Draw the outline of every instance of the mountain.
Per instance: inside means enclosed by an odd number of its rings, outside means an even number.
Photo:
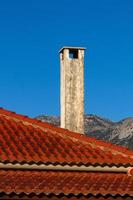
[[[122,120],[118,122],[113,122],[104,118],[94,115],[85,115],[84,119],[85,129],[85,134],[92,137],[103,140],[111,142],[119,145],[124,146],[130,149],[133,149],[133,118],[127,118]],[[53,124],[56,126],[59,126],[60,124],[60,119],[59,117],[51,116],[39,115],[41,116],[36,117],[36,119]]]

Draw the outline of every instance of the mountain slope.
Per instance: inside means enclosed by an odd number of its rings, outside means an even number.
[[[105,119],[95,115],[85,115],[85,121],[84,119],[85,129],[85,134],[92,137],[103,140],[113,142],[111,143],[117,144],[133,149],[133,118],[127,118],[122,120],[118,122],[113,122],[109,120]],[[60,118],[58,117],[52,116],[48,116],[42,115],[35,118],[50,123],[54,124],[55,126],[59,126],[60,124]]]

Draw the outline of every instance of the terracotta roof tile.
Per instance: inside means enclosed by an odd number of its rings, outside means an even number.
[[[2,109],[0,109],[0,162],[13,163],[27,163],[31,164],[35,163],[39,164],[43,163],[47,164],[78,165],[106,165],[133,166],[133,152],[125,148],[105,142],[63,129],[55,127],[49,124],[33,119]],[[12,193],[20,194],[22,193],[29,194],[34,193],[37,195],[41,193],[58,195],[59,194],[69,195],[70,194],[77,195],[81,194],[86,195],[90,194],[95,195],[101,194],[102,195],[127,195],[133,196],[133,176],[129,176],[125,173],[89,172],[48,171],[28,170],[6,170],[0,169],[0,193],[3,192],[7,194]]]
[[[47,123],[43,123],[43,122],[20,115],[14,113],[0,108],[0,162],[15,162],[40,163],[71,164],[98,165],[133,165],[133,152],[125,148],[105,142],[101,141],[76,133],[63,129],[55,127]]]
[[[24,170],[26,171],[15,170],[17,171],[9,170],[0,170],[0,192],[9,193],[13,193],[13,192],[18,194],[23,192],[27,194],[33,193],[38,194],[42,193],[46,194],[50,194],[52,193],[56,195],[61,194],[70,195],[68,194],[79,195],[79,194],[86,195],[90,194],[97,195],[99,194],[104,195],[108,195],[106,194],[115,195],[124,195],[129,194],[127,195],[133,196],[133,176],[127,176],[127,174],[121,173],[96,173],[88,172],[90,173],[84,172],[66,172],[34,171],[30,171]]]

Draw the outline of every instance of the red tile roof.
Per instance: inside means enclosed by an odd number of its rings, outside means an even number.
[[[49,124],[4,110],[5,109],[0,109],[0,163],[10,163],[14,164],[18,162],[21,166],[25,163],[32,164],[48,164],[46,165],[52,164],[53,166],[58,164],[63,165],[96,165],[129,166],[133,166],[133,152],[127,149],[107,142],[103,142],[86,136],[63,129],[55,127]],[[80,194],[85,195],[91,194],[95,195],[99,194],[104,195],[108,194],[115,195],[133,195],[133,176],[129,176],[125,173],[90,172],[62,171],[31,170],[22,170],[13,168],[15,169],[5,170],[0,168],[0,193],[3,192],[7,194],[15,192],[17,194],[22,193],[29,194],[34,193],[37,195],[41,193],[48,194],[52,193],[56,195],[61,193],[65,195],[71,194],[76,195]]]
[[[86,195],[90,194],[97,195],[99,194],[104,195],[110,194],[111,195],[120,195],[122,196],[127,194],[131,196],[133,196],[133,176],[131,177],[127,176],[126,174],[120,173],[96,173],[88,172],[90,173],[84,172],[61,172],[39,171],[26,171],[28,170],[22,171],[18,170],[14,172],[13,170],[0,170],[0,192],[3,192],[8,194],[13,192],[19,194],[25,192],[23,193],[27,194],[36,193],[34,194],[38,195],[41,193],[47,194],[53,194],[57,195],[62,194],[67,195],[71,194],[76,195],[83,194],[81,195]]]
[[[0,108],[0,162],[14,162],[23,163],[21,162],[30,163],[43,163],[47,164],[51,163],[60,164],[73,164],[96,165],[94,164],[103,165],[133,165],[133,151],[128,150],[125,148],[114,145],[110,143],[104,142],[76,133],[71,132],[67,130],[55,127],[47,123],[46,123],[20,115],[14,113]]]

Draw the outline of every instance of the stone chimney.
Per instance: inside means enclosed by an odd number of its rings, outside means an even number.
[[[61,77],[60,99],[61,109],[61,127],[76,132],[80,132],[78,133],[84,134],[84,52],[85,48],[79,47],[64,47],[59,51],[60,53]]]

